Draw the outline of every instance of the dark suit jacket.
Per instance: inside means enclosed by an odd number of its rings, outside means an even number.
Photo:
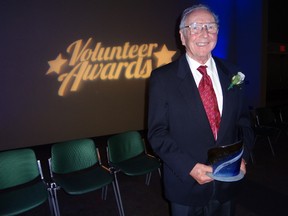
[[[198,90],[187,61],[184,54],[176,61],[152,71],[149,83],[149,105],[148,128],[148,139],[154,151],[163,160],[163,175],[165,194],[166,198],[172,202],[186,205],[203,206],[214,195],[220,200],[225,200],[230,199],[235,190],[234,190],[239,183],[223,183],[216,181],[202,185],[198,184],[189,174],[197,162],[207,164],[207,150],[212,147],[230,144],[242,138],[248,149],[252,147],[253,133],[250,124],[249,111],[244,103],[243,90],[236,86],[228,91],[232,76],[239,72],[238,68],[219,59],[214,57],[219,76],[223,94],[223,108],[217,142],[215,142]],[[249,160],[249,155],[245,150],[244,155],[244,159]]]

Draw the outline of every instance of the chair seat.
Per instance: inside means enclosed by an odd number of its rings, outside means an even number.
[[[126,174],[127,175],[133,176],[142,175],[153,171],[159,168],[161,166],[160,165],[159,161],[155,158],[145,154],[140,154],[142,155],[137,156],[125,161],[117,163],[112,163],[111,165],[115,168],[120,170]]]
[[[61,188],[67,193],[71,195],[78,195],[93,191],[101,188],[109,184],[113,181],[113,176],[110,172],[103,168],[99,166],[95,167],[84,170],[85,171],[76,172],[69,174],[54,174],[54,179]]]
[[[34,208],[44,203],[48,198],[47,190],[46,186],[43,182],[39,180],[39,181],[31,185],[15,190],[10,190],[0,191],[0,215],[10,215],[19,214],[25,212]]]
[[[254,128],[256,136],[257,135],[261,135],[272,136],[277,134],[277,132],[278,134],[280,130],[278,128],[266,126],[259,126]]]

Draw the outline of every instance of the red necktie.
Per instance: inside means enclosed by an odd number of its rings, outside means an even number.
[[[197,70],[202,74],[202,78],[200,81],[198,88],[207,116],[214,136],[215,140],[217,139],[217,133],[219,128],[220,122],[220,114],[217,102],[217,100],[213,87],[211,79],[208,74],[206,70],[207,66],[199,66]]]

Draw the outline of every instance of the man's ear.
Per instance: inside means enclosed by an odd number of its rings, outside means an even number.
[[[179,30],[180,37],[182,45],[185,46],[185,39],[183,30],[181,30],[183,29]]]

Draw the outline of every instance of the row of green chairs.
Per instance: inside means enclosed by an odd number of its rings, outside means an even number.
[[[160,177],[161,175],[160,168],[161,164],[159,160],[146,152],[145,144],[138,131],[129,131],[109,137],[107,144],[108,167],[105,167],[101,162],[99,151],[96,147],[92,139],[81,139],[57,143],[52,145],[51,150],[51,158],[49,158],[49,168],[52,181],[48,184],[44,182],[42,177],[43,188],[49,193],[44,193],[42,188],[43,197],[39,205],[49,199],[51,215],[60,215],[60,211],[58,199],[57,191],[61,189],[70,195],[78,195],[87,193],[95,190],[102,189],[102,199],[106,199],[107,193],[107,186],[112,184],[118,210],[120,216],[125,216],[117,177],[117,173],[121,172],[127,175],[132,176],[142,175],[146,174],[146,184],[149,185],[151,174],[154,170],[158,170]],[[21,213],[37,206],[31,205],[29,208],[19,208],[16,212],[8,209],[1,208],[0,215],[12,215]],[[0,153],[0,171],[2,172],[2,153]],[[4,185],[0,189],[10,188],[15,185]],[[2,207],[1,200],[6,198],[0,194],[0,207]],[[9,196],[12,199],[16,199],[13,194]],[[17,163],[21,163],[16,156]],[[5,208],[7,203],[15,203],[7,201],[5,204]],[[10,208],[16,208],[13,204]],[[17,203],[21,203],[22,201],[17,200]],[[31,197],[32,191],[29,196]]]

